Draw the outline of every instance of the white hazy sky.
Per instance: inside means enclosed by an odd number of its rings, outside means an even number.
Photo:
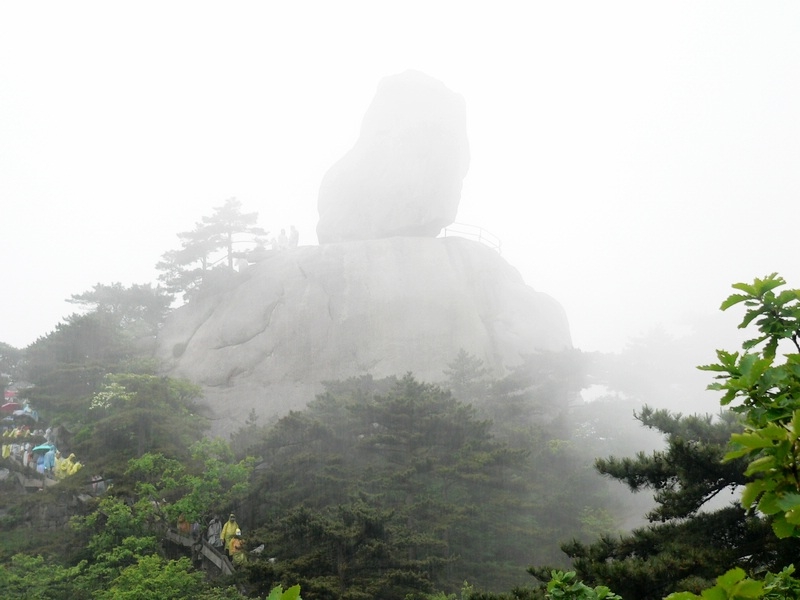
[[[794,287],[800,287],[800,239],[800,2],[605,2],[348,2],[103,2],[3,2],[0,6],[0,182],[2,282],[0,341],[22,348],[48,332],[76,308],[63,300],[97,283],[155,283],[160,255],[179,244],[176,236],[233,195],[271,231],[296,224],[303,244],[315,243],[317,190],[325,171],[355,143],[364,113],[382,77],[412,68],[437,78],[465,97],[472,158],[457,221],[483,226],[502,240],[503,254],[533,288],[554,296],[567,310],[575,346],[585,350],[617,351],[631,338],[659,324],[679,332],[689,318],[721,318],[716,309],[733,284],[778,270]]]

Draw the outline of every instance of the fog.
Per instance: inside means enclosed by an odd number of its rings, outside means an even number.
[[[501,239],[503,255],[534,289],[553,295],[568,313],[574,346],[586,351],[617,352],[655,327],[700,346],[703,357],[722,344],[704,333],[734,331],[737,318],[716,311],[733,284],[778,270],[793,286],[800,286],[795,244],[800,155],[800,44],[800,5],[789,3],[762,5],[722,2],[499,3],[487,10],[457,2],[382,4],[368,2],[210,5],[185,2],[120,4],[43,2],[0,5],[0,188],[5,226],[0,240],[4,269],[0,341],[22,348],[48,332],[75,308],[63,300],[98,283],[154,283],[158,258],[178,245],[177,236],[233,196],[272,233],[295,224],[302,244],[315,244],[317,190],[324,173],[355,143],[362,118],[381,78],[414,68],[436,78],[465,98],[471,156],[457,221],[482,227]]]

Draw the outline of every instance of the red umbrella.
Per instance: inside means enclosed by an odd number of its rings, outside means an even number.
[[[0,411],[11,412],[15,410],[21,409],[22,405],[16,402],[9,402],[0,406]]]

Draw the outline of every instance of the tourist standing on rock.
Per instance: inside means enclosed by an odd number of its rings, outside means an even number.
[[[229,519],[222,528],[221,537],[225,549],[229,552],[230,541],[234,538],[236,531],[240,529],[234,514],[230,514]]]
[[[278,250],[286,250],[289,246],[289,240],[286,233],[285,229],[281,229],[281,231],[278,237]]]
[[[290,248],[297,248],[299,241],[299,233],[293,224],[292,226],[291,224],[288,243]]]
[[[222,546],[221,532],[222,526],[216,515],[210,521],[207,531],[207,540],[210,545],[216,548],[218,548]]]

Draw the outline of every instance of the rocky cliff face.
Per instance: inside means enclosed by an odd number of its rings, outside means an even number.
[[[411,71],[383,80],[365,117],[358,143],[323,178],[318,201],[320,246],[273,251],[240,273],[230,273],[228,280],[205,284],[205,294],[174,313],[160,334],[157,353],[171,376],[184,377],[202,385],[214,419],[214,433],[224,434],[240,428],[253,408],[260,415],[273,415],[300,408],[322,390],[322,382],[367,374],[379,378],[411,372],[420,380],[438,383],[461,349],[479,358],[498,376],[536,350],[561,350],[572,346],[567,321],[560,304],[525,285],[518,272],[494,250],[465,238],[435,238],[455,217],[469,158],[463,99],[438,81],[420,73]]]
[[[410,372],[423,381],[443,381],[443,371],[462,349],[480,358],[498,374],[520,361],[523,355],[540,350],[560,350],[571,346],[567,320],[559,303],[525,285],[518,272],[493,250],[477,242],[459,238],[396,238],[356,241],[276,251],[227,282],[226,289],[196,300],[175,312],[159,336],[159,356],[173,376],[185,377],[202,385],[215,419],[215,433],[227,433],[243,425],[252,408],[261,416],[279,414],[301,407],[323,389],[320,382],[364,374],[382,377]]]

